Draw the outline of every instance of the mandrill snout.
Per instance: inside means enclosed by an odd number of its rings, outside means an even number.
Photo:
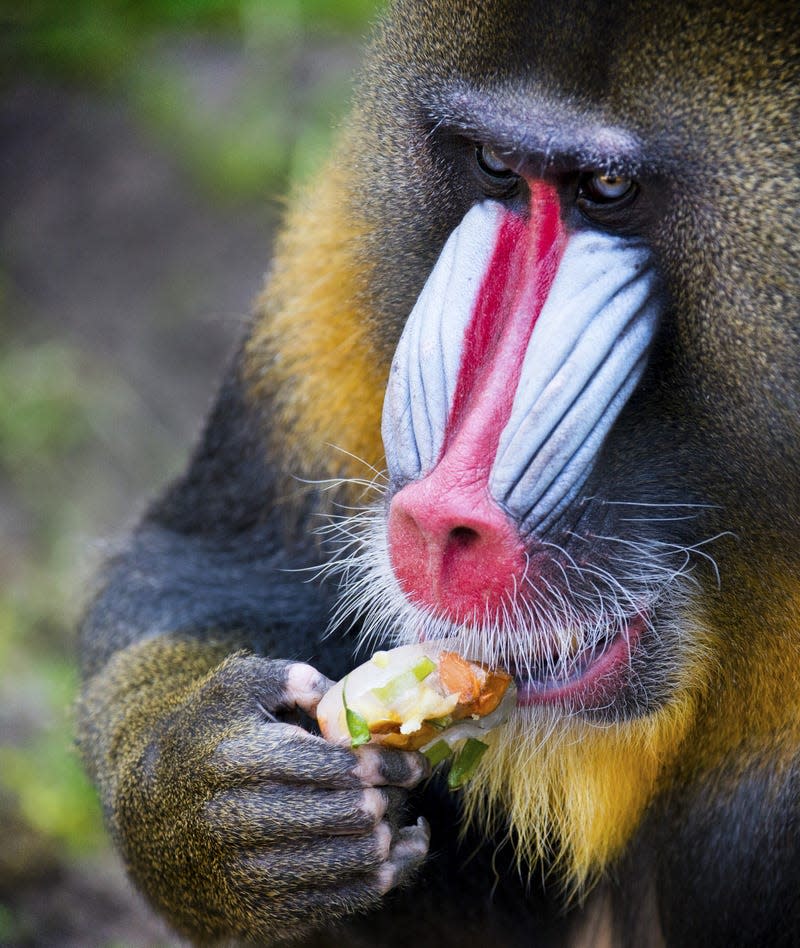
[[[515,525],[498,504],[489,497],[484,481],[466,482],[459,478],[445,458],[429,475],[402,488],[391,501],[388,522],[389,553],[395,575],[408,599],[433,613],[456,622],[492,620],[509,607],[522,583],[526,565],[526,555]]]

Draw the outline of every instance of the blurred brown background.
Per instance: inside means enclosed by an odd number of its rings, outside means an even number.
[[[312,175],[345,108],[361,42],[376,8],[375,0],[36,0],[24,4],[0,0],[0,828],[0,945],[119,946],[178,944],[131,891],[102,831],[97,801],[80,768],[72,743],[72,705],[77,686],[73,631],[96,564],[136,517],[148,497],[181,468],[267,268],[271,241],[289,183]]]

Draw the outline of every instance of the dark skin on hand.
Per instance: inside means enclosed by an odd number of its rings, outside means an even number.
[[[332,157],[289,208],[269,281],[186,471],[154,504],[103,572],[81,629],[80,749],[99,792],[110,832],[136,885],[178,932],[199,944],[227,941],[317,946],[580,945],[760,946],[800,944],[798,808],[800,797],[800,360],[797,242],[800,13],[790,2],[602,4],[544,0],[397,0],[375,30],[352,113]],[[314,710],[327,688],[370,654],[357,645],[388,646],[435,638],[515,675],[519,705],[467,787],[453,794],[417,752],[329,744],[316,733]]]

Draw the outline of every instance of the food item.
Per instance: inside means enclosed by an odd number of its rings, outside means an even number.
[[[516,689],[510,675],[464,657],[443,647],[442,643],[428,642],[378,652],[367,662],[351,672],[328,692],[318,706],[317,717],[323,736],[334,743],[355,746],[370,742],[407,750],[422,750],[434,765],[458,752],[451,768],[451,786],[459,786],[470,776],[487,746],[480,738],[505,721],[516,702]]]

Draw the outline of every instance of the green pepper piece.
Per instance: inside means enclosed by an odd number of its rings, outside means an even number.
[[[428,656],[423,656],[412,668],[391,678],[383,685],[372,689],[372,694],[385,706],[389,706],[405,692],[412,688],[429,676],[436,669],[436,665]]]
[[[448,777],[448,785],[450,789],[457,789],[464,785],[473,775],[483,755],[488,749],[488,745],[474,738],[468,738],[465,744],[453,762]]]
[[[346,678],[342,688],[342,698],[345,711],[347,728],[351,738],[351,747],[358,747],[370,741],[370,733],[368,724],[365,718],[357,712],[348,707],[345,691]]]
[[[449,745],[444,739],[439,740],[422,751],[430,763],[431,767],[434,767],[441,762],[446,759],[452,754],[452,750]]]
[[[424,656],[410,669],[418,681],[422,681],[430,675],[436,668],[436,664],[428,656]]]

